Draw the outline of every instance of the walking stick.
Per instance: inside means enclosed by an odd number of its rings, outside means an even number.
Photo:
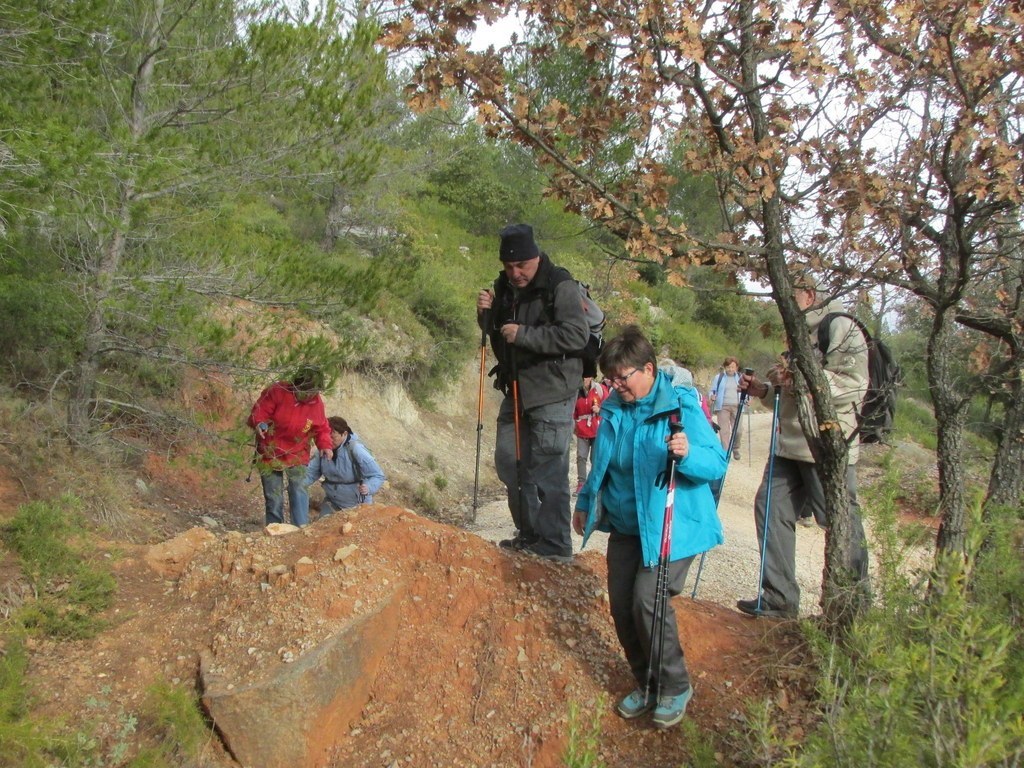
[[[765,562],[770,513],[774,462],[777,439],[780,397],[781,391],[777,386],[774,395],[772,429],[770,444],[770,451],[766,489],[765,512],[763,531],[760,568],[756,610],[761,611],[762,594],[765,566]]]
[[[477,517],[481,445],[483,426],[483,402],[486,359],[486,351],[487,335],[489,324],[489,310],[483,310],[480,350],[477,421],[476,430],[476,452],[472,512],[472,521],[475,522]]]
[[[750,449],[752,438],[751,413],[748,409],[747,414],[748,440],[747,447],[748,463],[748,467],[752,467],[752,455]]]
[[[667,474],[667,492],[655,588],[655,601],[650,634],[650,647],[647,677],[645,689],[645,702],[650,700],[651,677],[655,677],[654,695],[656,700],[660,697],[661,673],[661,663],[665,640],[665,631],[668,596],[671,541],[674,508],[675,468],[678,459],[670,450],[668,459]],[[669,418],[670,435],[675,435],[683,429],[678,413],[672,413]]]
[[[515,463],[517,491],[518,520],[514,520],[519,531],[519,537],[522,535],[526,512],[524,505],[522,475],[522,468],[519,395],[518,386],[518,370],[514,346],[509,352],[510,367],[514,415],[513,413],[515,454]]]
[[[259,444],[260,440],[259,433],[256,433],[254,437],[253,446],[253,454],[250,463],[249,471],[245,480],[246,484],[251,482],[253,472],[256,466],[259,456]]]
[[[747,391],[740,392],[736,415],[730,437],[727,451],[725,471],[713,490],[716,512],[719,504],[733,453],[741,426],[743,413],[749,397]],[[707,551],[701,553],[693,588],[691,592],[691,599],[695,599],[698,590]],[[747,375],[753,375],[753,370],[748,368],[743,372]],[[749,456],[750,446],[750,438],[748,433],[747,451]],[[748,425],[749,423],[749,411],[748,413]]]

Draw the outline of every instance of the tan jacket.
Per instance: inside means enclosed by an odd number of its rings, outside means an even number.
[[[868,379],[868,349],[863,334],[849,317],[839,316],[831,321],[829,348],[825,357],[825,373],[844,436],[848,436],[856,429],[858,412],[867,391]],[[801,427],[798,414],[798,400],[790,387],[781,387],[778,435],[776,453],[779,457],[813,463],[814,459],[810,447]],[[841,302],[833,301],[828,306],[813,308],[805,314],[813,345],[817,350],[817,328],[824,316],[830,312],[844,312]],[[849,464],[854,465],[859,457],[859,441],[854,439],[849,446]],[[772,408],[775,386],[767,381],[768,391],[761,401]],[[805,394],[803,405],[815,424],[810,396]]]

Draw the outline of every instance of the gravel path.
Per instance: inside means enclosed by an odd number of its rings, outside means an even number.
[[[753,521],[753,498],[760,483],[767,459],[771,420],[770,412],[756,409],[747,411],[743,418],[743,448],[740,459],[731,461],[719,509],[725,539],[725,543],[707,553],[697,597],[733,608],[738,598],[755,598],[759,574],[759,553]],[[801,616],[821,613],[818,604],[824,560],[824,531],[816,526],[808,528],[797,526],[797,570],[801,591]],[[466,529],[485,539],[496,542],[511,535],[513,529],[505,499],[488,500],[480,506],[475,524],[468,525]],[[588,549],[605,550],[607,536],[596,532],[588,544]],[[692,586],[697,567],[695,563],[688,581],[688,590]],[[581,539],[574,535],[576,550],[580,547]]]

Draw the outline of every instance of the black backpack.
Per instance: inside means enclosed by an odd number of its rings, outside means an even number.
[[[831,322],[837,316],[849,317],[861,331],[867,343],[869,381],[866,395],[858,415],[858,434],[861,443],[883,443],[892,429],[896,409],[897,391],[903,380],[901,368],[896,362],[891,350],[882,340],[873,338],[861,321],[847,312],[828,313],[817,327],[818,348],[824,356],[829,347]]]
[[[603,332],[606,320],[605,314],[591,296],[589,285],[574,278],[568,270],[558,267],[554,272],[545,297],[545,310],[549,318],[554,318],[554,294],[556,286],[564,280],[573,280],[578,288],[582,307],[588,323],[589,335],[586,344],[576,355],[583,359],[583,377],[597,377],[597,360],[603,347]]]
[[[554,302],[556,286],[567,280],[573,281],[578,289],[582,308],[588,322],[589,334],[584,347],[568,355],[580,358],[583,363],[583,376],[596,377],[597,371],[597,360],[603,347],[603,331],[605,324],[605,314],[591,296],[589,286],[574,278],[568,270],[559,266],[552,265],[552,270],[543,297],[543,305],[545,320],[549,323],[555,316]],[[525,368],[544,357],[536,356],[521,351],[517,359],[520,368]],[[503,293],[500,289],[500,280],[495,285],[495,306],[501,307],[506,301]],[[504,391],[500,378],[495,383],[495,387]]]

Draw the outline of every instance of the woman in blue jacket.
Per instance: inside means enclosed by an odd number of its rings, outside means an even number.
[[[594,529],[609,532],[607,557],[610,609],[616,632],[638,687],[617,704],[616,711],[629,720],[653,710],[654,725],[664,729],[681,721],[693,692],[678,635],[675,615],[669,600],[666,612],[665,645],[656,675],[660,685],[648,685],[649,657],[659,552],[667,498],[667,484],[658,476],[666,471],[669,451],[677,458],[669,573],[669,595],[679,595],[694,556],[724,541],[710,484],[726,472],[726,453],[703,414],[694,388],[673,386],[668,375],[658,371],[654,349],[638,327],[630,326],[604,347],[599,363],[614,391],[602,404],[603,421],[594,444],[592,471],[578,497],[573,522],[575,530],[584,536],[584,545]],[[684,430],[670,437],[669,414],[679,413]],[[660,690],[657,702],[646,697],[655,690]]]
[[[311,485],[322,477],[325,496],[321,509],[321,517],[340,510],[373,503],[373,494],[379,490],[385,481],[385,475],[369,451],[352,431],[344,417],[332,416],[327,420],[331,431],[331,439],[334,450],[332,459],[316,455],[311,459],[306,477],[306,486]]]

